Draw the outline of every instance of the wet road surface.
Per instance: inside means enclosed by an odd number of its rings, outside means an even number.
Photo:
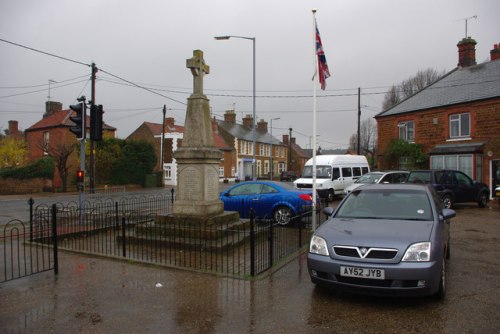
[[[310,282],[304,254],[300,256],[269,276],[256,281],[245,281],[180,270],[135,264],[121,261],[60,252],[60,270],[57,276],[49,272],[0,284],[0,333],[285,333],[492,333],[500,331],[500,210],[497,202],[490,202],[490,208],[480,209],[474,205],[457,207],[457,216],[452,223],[452,251],[448,269],[448,295],[442,303],[429,298],[402,299],[370,297],[339,293],[317,288]]]

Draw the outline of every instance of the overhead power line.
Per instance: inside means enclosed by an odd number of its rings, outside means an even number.
[[[5,39],[0,38],[0,41],[13,45],[30,50],[36,52],[40,53],[57,58],[71,62],[89,67],[91,67],[91,65],[75,60],[57,55],[47,52],[36,49],[20,44],[5,40]]]

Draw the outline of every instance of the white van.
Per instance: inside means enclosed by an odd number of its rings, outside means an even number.
[[[345,186],[346,188],[362,175],[370,171],[366,157],[359,155],[320,155],[316,157],[316,188],[320,196],[325,198],[329,201],[332,201],[336,195],[343,195]],[[301,177],[294,181],[295,188],[300,189],[312,189],[313,177],[312,173],[313,161],[311,157],[305,164]]]

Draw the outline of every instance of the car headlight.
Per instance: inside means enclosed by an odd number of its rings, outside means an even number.
[[[329,254],[327,244],[325,239],[316,235],[313,235],[310,242],[309,252],[312,253],[320,255],[329,256]]]
[[[410,246],[407,250],[402,260],[402,261],[413,262],[423,262],[430,261],[431,243],[432,242],[420,242],[422,243],[417,243]]]

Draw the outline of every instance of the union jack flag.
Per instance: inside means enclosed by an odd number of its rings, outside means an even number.
[[[325,55],[323,49],[319,31],[317,27],[317,24],[315,20],[316,32],[316,54],[318,58],[318,71],[319,81],[321,85],[321,89],[325,91],[326,85],[326,79],[330,77],[330,73],[328,67]]]

